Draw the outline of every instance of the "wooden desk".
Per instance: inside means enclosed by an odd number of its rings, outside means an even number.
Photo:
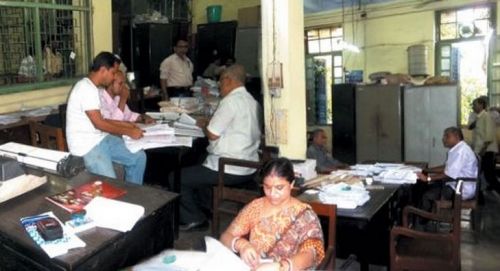
[[[7,124],[0,124],[0,144],[12,141],[25,144],[31,145],[31,142],[29,130],[29,122],[32,121],[41,122],[45,120],[49,115],[53,115],[59,112],[56,110],[52,110],[49,114],[45,115],[35,116],[21,116],[19,121],[13,123]],[[19,112],[13,112],[14,113],[19,114],[23,112],[21,111]],[[10,115],[8,113],[1,115]]]
[[[64,222],[71,217],[68,212],[44,199],[45,196],[55,194],[98,178],[83,171],[81,174],[69,180],[53,175],[48,175],[49,179],[47,183],[40,187],[23,195],[0,204],[0,270],[116,270],[123,267],[132,265],[167,248],[173,248],[174,232],[174,212],[177,207],[177,194],[147,186],[139,186],[123,182],[114,181],[109,179],[100,177],[101,180],[107,181],[118,187],[126,189],[127,193],[118,199],[123,201],[142,205],[145,209],[145,214],[137,223],[131,231],[125,233],[103,228],[96,228],[79,234],[80,238],[86,243],[86,247],[70,250],[67,254],[50,259],[34,242],[27,234],[18,218],[51,211]]]
[[[370,200],[363,205],[353,209],[337,209],[337,228],[336,232],[337,240],[337,257],[345,258],[352,254],[356,255],[361,265],[361,270],[368,270],[368,263],[380,264],[388,266],[389,262],[389,239],[390,229],[392,222],[391,213],[391,201],[400,185],[383,184],[384,189],[380,190],[370,190]],[[319,202],[317,194],[313,195],[303,193],[297,198],[305,202],[312,201]],[[374,183],[378,185],[383,185],[376,182]]]

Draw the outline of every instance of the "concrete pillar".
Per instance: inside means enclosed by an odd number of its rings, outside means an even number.
[[[306,115],[305,72],[303,0],[267,0],[261,2],[262,26],[262,56],[261,60],[262,76],[264,84],[264,108],[265,114],[266,144],[279,146],[281,155],[293,159],[304,159],[306,151]],[[268,76],[270,72],[270,65],[274,60],[282,64],[282,70],[283,88],[279,91],[280,95],[271,97],[268,82]]]

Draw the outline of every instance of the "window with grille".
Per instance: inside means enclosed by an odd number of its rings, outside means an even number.
[[[53,86],[70,82],[75,78],[87,74],[91,56],[90,49],[89,27],[90,23],[90,0],[40,0],[18,1],[0,1],[0,93],[5,93]]]
[[[333,26],[305,30],[306,50],[306,85],[307,119],[308,125],[324,125],[332,123],[332,85],[339,84],[344,82],[344,75],[342,49],[343,49],[343,28],[340,26]]]

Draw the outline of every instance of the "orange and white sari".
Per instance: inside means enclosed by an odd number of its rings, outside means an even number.
[[[265,198],[263,197],[251,202],[242,210],[228,228],[228,232],[235,236],[245,236],[249,235],[249,241],[257,251],[262,258],[272,258],[276,261],[287,258],[291,258],[296,254],[308,250],[312,250],[314,254],[314,266],[318,265],[324,257],[323,235],[319,221],[316,215],[309,205],[299,202],[277,213],[267,217],[262,217]]]

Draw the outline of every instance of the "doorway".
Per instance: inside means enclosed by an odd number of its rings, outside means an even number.
[[[481,40],[474,40],[472,41],[463,41],[442,45],[440,50],[441,56],[440,64],[441,68],[440,75],[449,76],[453,81],[457,82],[460,88],[461,97],[460,114],[460,124],[466,125],[470,114],[472,110],[471,104],[474,99],[480,96],[488,96],[487,82],[488,66],[488,46]],[[449,66],[449,69],[444,68]]]

